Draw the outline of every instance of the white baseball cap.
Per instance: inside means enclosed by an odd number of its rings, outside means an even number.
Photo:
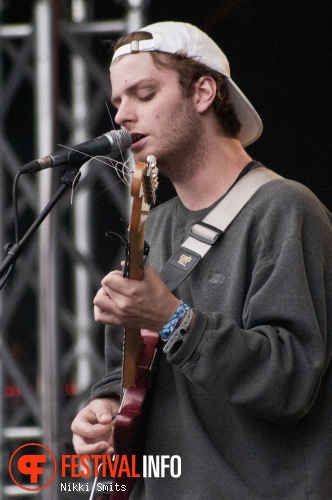
[[[149,25],[139,30],[151,33],[152,39],[131,42],[118,48],[113,55],[112,63],[119,57],[128,54],[144,51],[156,51],[174,54],[179,52],[194,60],[203,64],[225,76],[230,96],[235,108],[236,115],[241,124],[241,129],[238,136],[241,143],[244,147],[249,145],[256,141],[261,134],[263,129],[262,122],[258,114],[252,105],[239,88],[230,77],[230,69],[228,61],[225,55],[214,41],[205,33],[196,27],[187,23],[167,21]]]

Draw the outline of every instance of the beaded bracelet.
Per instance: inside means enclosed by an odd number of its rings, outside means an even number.
[[[189,309],[189,306],[181,301],[179,306],[173,315],[169,320],[162,328],[159,332],[159,334],[163,341],[167,341],[168,339],[174,331],[176,326],[180,319],[182,319],[186,313]]]
[[[175,329],[173,333],[169,338],[162,351],[166,353],[166,354],[170,352],[174,346],[176,344],[180,341],[182,341],[184,336],[188,331],[194,314],[192,309],[189,309],[186,313],[186,314],[183,321],[179,327]]]

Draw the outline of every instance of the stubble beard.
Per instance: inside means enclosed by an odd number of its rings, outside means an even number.
[[[196,170],[200,168],[204,156],[203,131],[203,126],[185,98],[181,111],[177,108],[176,113],[177,118],[173,121],[169,128],[167,136],[162,139],[156,149],[157,164],[161,173],[167,177],[174,183],[184,182],[193,176]]]

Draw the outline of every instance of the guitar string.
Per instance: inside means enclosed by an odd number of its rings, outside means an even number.
[[[102,192],[105,192],[121,182],[128,187],[131,185],[132,171],[128,164],[131,160],[131,154],[128,159],[123,161],[115,160],[115,159],[103,156],[90,156],[90,158],[81,168],[89,164],[91,160],[96,160],[100,163],[102,163],[110,167],[115,171],[118,176],[120,180],[116,183],[114,183]],[[71,204],[73,204],[74,189],[76,182],[77,177],[80,175],[80,171],[78,171],[72,182],[71,195]],[[59,146],[64,147],[72,151],[80,152],[74,148],[67,146],[59,144]],[[104,160],[101,159],[104,158]]]
[[[126,160],[124,157],[124,151],[119,147],[119,152],[121,156],[122,161],[118,160],[105,156],[94,156],[86,154],[91,157],[81,168],[86,165],[88,165],[91,160],[95,160],[108,166],[112,168],[115,172],[119,179],[119,182],[115,183],[108,187],[97,195],[99,196],[120,183],[122,183],[128,187],[130,187],[132,179],[133,174],[133,170],[128,166],[132,160],[132,155],[130,154]],[[80,174],[80,171],[78,171],[72,182],[71,195],[71,199],[70,203],[73,204],[74,190],[77,178]],[[107,102],[105,103],[112,126],[112,130],[116,131],[113,119]],[[74,148],[65,145],[59,144],[59,146],[63,147],[72,151],[79,152]],[[121,140],[115,135],[114,140],[115,142]],[[120,145],[120,142],[117,144]]]

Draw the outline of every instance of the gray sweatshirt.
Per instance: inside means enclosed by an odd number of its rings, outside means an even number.
[[[144,454],[153,456],[168,455],[181,457],[181,476],[138,480],[132,499],[217,500],[327,500],[332,498],[332,376],[330,363],[332,348],[332,216],[308,189],[295,182],[282,179],[270,182],[259,188],[224,234],[174,294],[196,311],[196,322],[174,354],[161,355],[145,444]],[[158,272],[185,239],[193,223],[203,219],[209,210],[188,211],[177,197],[151,211],[147,226],[147,239],[151,246],[150,263]],[[106,375],[92,390],[91,398],[118,394],[121,372],[122,332],[109,326],[106,330]]]

